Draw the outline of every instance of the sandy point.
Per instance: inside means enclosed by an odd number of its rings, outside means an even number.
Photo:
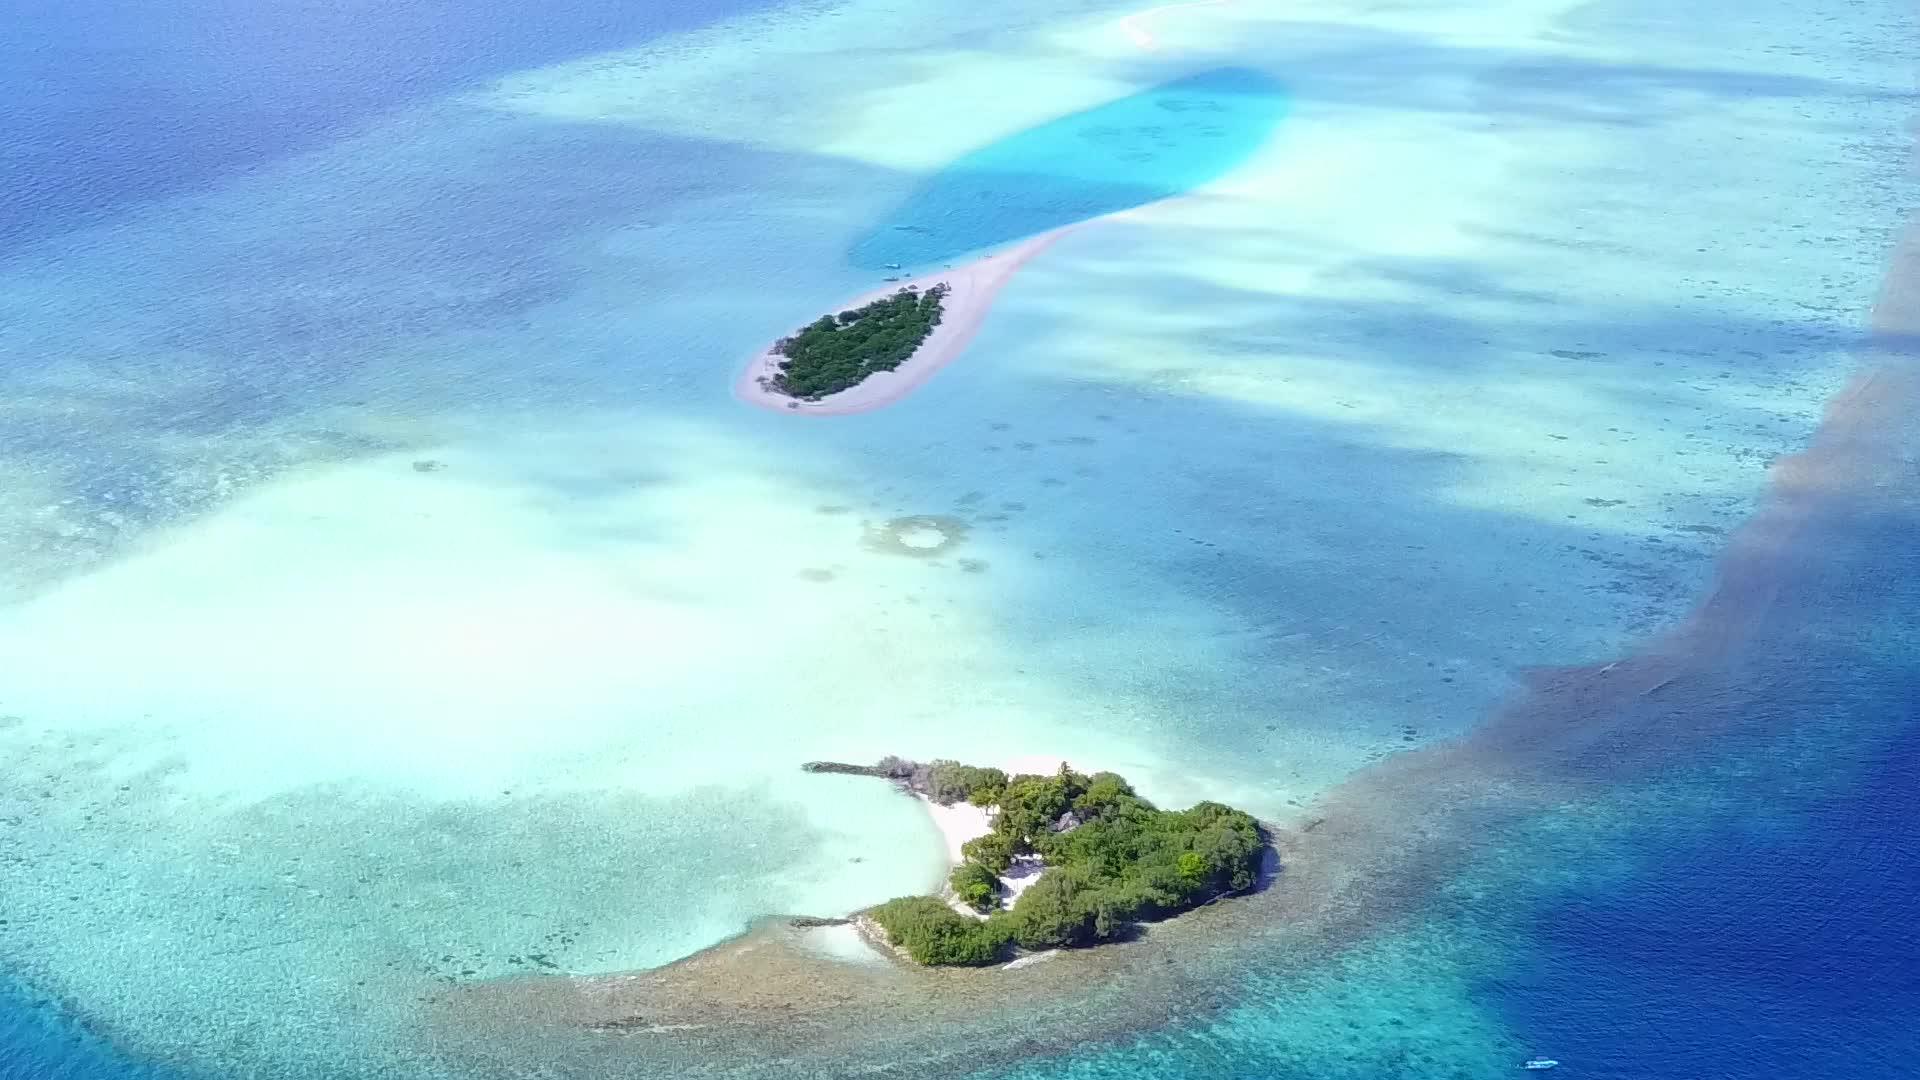
[[[994,300],[1020,267],[1068,232],[1067,227],[1050,231],[958,266],[875,289],[837,307],[835,311],[856,308],[908,287],[924,290],[944,283],[950,290],[944,301],[941,323],[909,358],[894,370],[874,373],[853,387],[812,401],[792,397],[772,388],[782,357],[768,349],[755,357],[735,383],[736,397],[747,403],[786,414],[826,416],[861,413],[893,404],[919,388],[964,351],[984,322]]]

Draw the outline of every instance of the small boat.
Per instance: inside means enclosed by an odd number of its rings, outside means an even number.
[[[901,269],[901,264],[897,263],[884,263],[884,268],[892,270],[897,270]]]
[[[1547,1058],[1535,1058],[1527,1061],[1523,1064],[1523,1068],[1529,1070],[1543,1070],[1555,1068],[1559,1064],[1558,1060]]]

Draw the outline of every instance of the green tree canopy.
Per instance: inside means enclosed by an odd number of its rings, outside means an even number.
[[[893,901],[882,908],[924,900],[912,918],[896,915],[905,932],[919,934],[920,948],[887,931],[913,955],[967,957],[1003,948],[1009,940],[1030,949],[1086,945],[1120,936],[1137,920],[1164,917],[1254,886],[1267,842],[1257,822],[1248,814],[1216,802],[1204,802],[1184,811],[1160,811],[1115,773],[1080,774],[1063,765],[1056,774],[1011,776],[941,761],[932,766],[944,792],[965,798],[987,789],[1000,792],[991,832],[963,845],[964,864],[949,879],[956,893],[980,910],[990,910],[988,882],[995,886],[1017,856],[1037,856],[1047,867],[1007,912],[996,911],[984,922],[969,920],[930,896]],[[926,963],[984,963],[978,959],[921,960]],[[949,919],[982,928],[961,932]]]
[[[994,873],[979,862],[968,861],[953,869],[948,883],[962,901],[977,910],[984,912],[990,911],[997,906],[1000,881]]]
[[[894,899],[871,910],[870,915],[887,933],[889,940],[901,947],[918,963],[933,965],[980,965],[994,962],[1003,955],[1009,938],[1003,921],[973,919],[957,913],[935,897],[918,896]]]
[[[914,353],[941,322],[948,285],[938,284],[921,292],[907,287],[861,307],[821,317],[795,334],[774,343],[773,352],[782,357],[772,381],[776,390],[797,398],[816,399],[854,386],[876,372],[894,370]]]

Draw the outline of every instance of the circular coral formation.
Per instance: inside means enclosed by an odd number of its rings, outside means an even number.
[[[911,515],[891,519],[877,527],[870,527],[865,538],[866,547],[874,551],[920,558],[931,558],[946,553],[964,541],[969,530],[967,523],[960,518],[943,515]]]

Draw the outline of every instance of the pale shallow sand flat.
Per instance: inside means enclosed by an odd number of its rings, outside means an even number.
[[[144,712],[144,726],[175,739],[189,778],[212,792],[267,794],[340,778],[383,780],[444,795],[478,796],[543,769],[641,780],[657,793],[797,767],[810,743],[917,753],[930,746],[1038,745],[1050,738],[1039,718],[994,713],[997,697],[1033,700],[977,615],[966,608],[990,599],[982,579],[867,548],[873,520],[817,510],[834,493],[781,483],[784,466],[748,448],[611,431],[545,435],[499,458],[453,446],[431,452],[444,469],[421,473],[408,458],[380,458],[272,487],[134,557],[6,611],[0,631],[19,666],[8,699],[21,712],[59,711],[65,727],[115,729]],[[703,467],[630,489],[616,482],[592,502],[554,501],[585,457],[619,445],[628,459],[698,460]],[[875,657],[892,657],[907,680],[994,673],[967,697],[887,689],[863,679]],[[724,730],[790,732],[790,738],[714,745],[689,736],[716,721],[701,703],[718,694],[735,697]],[[796,720],[808,708],[842,717],[838,731]],[[838,661],[830,627],[866,643]],[[795,690],[798,671],[832,691],[828,701]],[[1058,717],[1095,706],[1060,701],[1039,713]],[[910,586],[920,602],[903,606],[888,594]],[[801,571],[838,564],[822,582]],[[608,756],[609,743],[636,749]]]
[[[44,857],[33,880],[10,883],[15,910],[45,912],[86,933],[22,942],[16,960],[36,977],[85,998],[100,1021],[136,1033],[186,986],[203,996],[246,985],[231,1022],[257,1025],[270,1015],[335,1015],[371,974],[401,1000],[416,979],[488,977],[520,970],[609,971],[661,963],[735,933],[762,914],[836,914],[940,883],[947,863],[937,831],[884,784],[799,774],[801,760],[892,752],[969,757],[1010,745],[1092,746],[1093,732],[1052,734],[1034,719],[1098,710],[1089,699],[1034,708],[1044,686],[1021,678],[965,608],[984,598],[978,577],[868,550],[861,518],[818,511],[829,498],[748,447],[705,444],[699,433],[547,432],[506,452],[453,445],[321,471],[263,489],[138,554],[8,609],[0,620],[0,654],[8,658],[6,755],[67,809],[37,809],[31,832]],[[555,496],[604,473],[592,460],[618,445],[625,460],[697,460],[701,469],[635,489],[617,479],[584,505]],[[138,885],[80,886],[95,853],[158,826],[167,839],[141,845]],[[86,961],[137,947],[167,962],[143,980]],[[910,583],[935,614],[918,617],[887,594]],[[235,899],[214,912],[191,901],[212,889]],[[876,656],[896,672],[887,686],[864,677]],[[839,565],[829,583],[802,576],[808,565]],[[339,974],[289,982],[274,973],[288,969]],[[205,1038],[186,1028],[152,1045]],[[794,670],[823,691],[796,694]],[[786,537],[775,558],[764,537]]]

